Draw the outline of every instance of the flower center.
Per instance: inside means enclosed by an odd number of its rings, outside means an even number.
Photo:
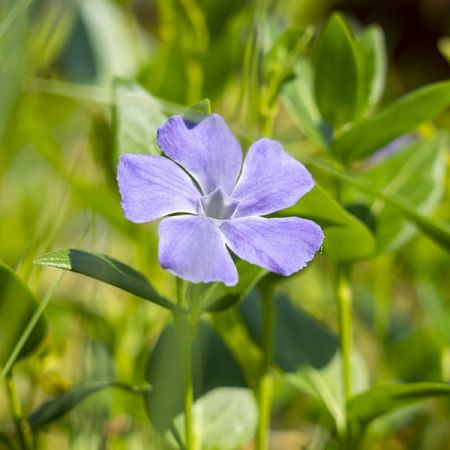
[[[200,202],[202,211],[205,216],[216,219],[231,219],[236,211],[238,205],[238,201],[237,201],[226,194],[219,188],[216,188],[212,193],[201,198]]]

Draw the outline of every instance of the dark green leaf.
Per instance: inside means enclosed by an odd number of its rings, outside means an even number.
[[[4,365],[10,356],[39,305],[33,294],[29,289],[9,267],[0,262],[0,367]],[[34,351],[42,341],[46,335],[46,322],[41,316],[36,325],[19,353],[18,358],[24,358]]]
[[[424,400],[431,397],[450,396],[450,384],[431,382],[421,382],[423,383],[399,384],[385,384],[377,386],[350,399],[348,403],[348,420],[358,427],[365,426],[373,420],[382,415],[398,408],[405,407],[412,403]]]
[[[253,393],[249,389],[224,387],[215,389],[196,401],[193,407],[194,423],[196,427],[196,434],[199,438],[202,450],[234,450],[240,448],[251,440],[255,431],[258,417],[256,404]],[[175,425],[181,438],[184,439],[184,414],[175,419]]]
[[[147,406],[150,419],[155,427],[162,431],[170,427],[174,418],[183,411],[183,390],[181,358],[180,338],[174,325],[170,324],[164,330],[160,336],[152,352],[148,367],[148,380],[152,387],[147,397]],[[199,398],[206,393],[218,387],[245,386],[243,376],[230,351],[207,323],[201,322],[193,344],[194,396]]]
[[[315,52],[315,71],[314,93],[318,107],[325,122],[337,128],[351,121],[355,116],[360,105],[362,73],[360,61],[355,39],[351,30],[341,14],[335,12],[325,25],[320,35]]]
[[[318,369],[324,367],[333,358],[338,346],[338,338],[316,320],[293,305],[289,299],[281,294],[274,298],[276,310],[275,337],[275,351],[274,362],[286,372],[295,372],[301,367],[307,365]],[[262,337],[261,316],[261,300],[254,290],[252,295],[248,296],[240,305],[242,316],[251,335],[260,344]]]
[[[166,298],[159,295],[149,281],[144,275],[127,265],[119,261],[102,254],[90,253],[82,250],[72,249],[65,249],[46,254],[35,260],[35,263],[47,266],[82,274],[106,283],[166,308],[175,311],[185,311]]]
[[[414,206],[416,211],[425,214],[429,214],[440,199],[444,188],[445,167],[444,154],[447,140],[441,135],[436,135],[435,137],[418,141],[387,158],[365,174],[380,190],[387,194],[398,196]],[[395,249],[406,242],[414,234],[414,227],[408,223],[405,217],[398,214],[398,210],[379,199],[372,202],[371,211],[376,217],[375,234],[379,251],[387,251]]]
[[[116,387],[131,392],[141,394],[147,391],[147,388],[139,388],[135,386],[113,381],[107,382],[99,382],[83,386],[79,386],[72,389],[55,398],[48,401],[43,404],[29,416],[29,422],[32,429],[37,429],[56,420],[74,408],[84,400],[93,394],[103,390],[109,387]]]
[[[370,231],[363,223],[340,206],[321,186],[317,184],[312,190],[299,200],[297,204],[292,207],[282,211],[282,216],[297,216],[313,220],[323,227],[325,237],[323,246],[326,253],[333,259],[339,261],[349,261],[366,258],[375,253],[375,242],[374,237]]]
[[[450,81],[445,81],[427,86],[412,92],[397,100],[380,112],[372,116],[362,119],[333,143],[332,150],[335,155],[341,159],[348,162],[363,159],[401,135],[413,130],[424,121],[432,119],[450,104]]]
[[[163,114],[161,103],[139,85],[131,81],[116,79],[113,86],[114,91],[113,123],[116,145],[116,159],[122,154],[129,153],[160,154],[156,144],[156,137],[157,129],[166,121],[167,117]]]
[[[363,34],[360,36],[358,44],[362,60],[362,65],[364,80],[363,101],[365,106],[371,107],[377,104],[381,98],[384,91],[386,80],[387,63],[386,46],[383,32],[381,28],[377,26],[370,26],[364,30]]]

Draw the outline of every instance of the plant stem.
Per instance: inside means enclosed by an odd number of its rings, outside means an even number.
[[[183,374],[184,396],[184,407],[185,429],[185,434],[186,450],[196,450],[196,446],[194,428],[193,411],[192,413],[193,405],[193,388],[192,365],[192,346],[193,340],[191,336],[184,336],[183,351],[182,357],[183,361]]]
[[[338,304],[338,316],[340,343],[342,362],[342,373],[344,393],[345,402],[347,403],[351,395],[351,388],[352,384],[351,373],[352,334],[352,295],[348,277],[348,267],[338,266],[336,272],[336,293]]]
[[[6,384],[7,392],[10,403],[12,413],[20,445],[21,450],[32,450],[32,439],[31,434],[27,420],[24,418],[22,409],[15,384],[13,378],[12,370],[6,375]]]
[[[261,290],[262,324],[262,338],[263,358],[258,390],[258,397],[259,417],[256,438],[256,450],[267,450],[269,438],[272,388],[272,379],[270,371],[273,358],[274,344],[275,316],[276,312],[273,294],[273,286],[264,283]]]

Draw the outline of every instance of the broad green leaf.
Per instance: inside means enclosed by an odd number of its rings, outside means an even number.
[[[278,295],[274,299],[276,311],[274,363],[286,372],[295,372],[304,366],[310,366],[319,369],[327,365],[336,353],[338,342],[337,336],[332,333],[322,325],[318,321],[296,307],[292,303],[286,296]],[[248,296],[240,305],[240,310],[245,323],[253,339],[261,345],[262,339],[261,308],[261,300],[254,290],[252,295]]]
[[[193,410],[195,432],[200,442],[200,449],[205,450],[233,450],[241,448],[251,440],[255,431],[258,417],[257,408],[253,393],[249,389],[241,388],[228,388],[224,387],[213,390],[194,403]],[[184,439],[184,416],[181,415],[175,419],[175,426],[181,438]]]
[[[313,220],[322,226],[325,236],[323,247],[326,254],[331,258],[337,261],[349,261],[366,258],[375,253],[375,242],[373,234],[363,223],[340,206],[338,202],[331,197],[320,185],[317,184],[312,190],[299,200],[297,204],[292,207],[282,211],[283,216],[297,216]]]
[[[222,283],[214,283],[212,286],[208,285],[208,290],[205,289],[205,294],[206,300],[203,307],[206,310],[213,312],[222,311],[229,308],[244,299],[263,277],[267,274],[266,270],[254,265],[248,263],[240,259],[236,264],[239,276],[238,284],[232,287],[227,287]]]
[[[324,123],[314,99],[313,92],[313,76],[311,64],[306,59],[302,59],[297,66],[296,72],[297,76],[295,80],[285,85],[282,91],[281,97],[284,105],[296,124],[305,136],[320,148],[325,149],[329,146],[331,139],[331,128]]]
[[[44,255],[35,260],[35,263],[47,266],[82,274],[119,288],[151,302],[173,311],[184,311],[178,306],[159,294],[157,292],[144,275],[127,265],[119,261],[102,254],[92,253],[81,250],[73,249],[65,249],[52,252]]]
[[[352,128],[341,136],[333,143],[332,152],[342,160],[349,162],[363,159],[401,135],[413,130],[424,121],[432,119],[450,104],[450,81],[444,81],[421,88],[402,97],[375,115],[362,119],[354,124]]]
[[[152,388],[147,397],[147,408],[151,422],[158,430],[163,431],[170,427],[175,417],[183,411],[183,383],[181,375],[182,369],[182,351],[180,347],[180,338],[174,324],[169,324],[163,331],[152,351],[148,366],[147,379]],[[246,385],[240,369],[237,365],[230,351],[207,323],[201,322],[193,344],[193,365],[194,397],[199,398],[209,391],[219,387],[241,387]]]
[[[444,153],[448,139],[441,135],[437,135],[433,138],[420,140],[388,157],[369,171],[365,172],[365,176],[373,182],[382,192],[402,198],[415,207],[416,212],[428,215],[439,200],[443,193],[445,177],[445,170]],[[378,252],[391,251],[403,244],[412,236],[415,230],[413,226],[409,224],[405,217],[398,214],[398,210],[394,207],[387,204],[379,198],[372,203],[371,210],[376,219],[375,235],[377,240]]]
[[[358,42],[359,50],[361,55],[364,80],[363,98],[364,106],[372,107],[379,102],[383,94],[386,82],[387,62],[386,47],[383,30],[377,26],[370,26],[365,29]]]
[[[0,367],[4,365],[10,356],[38,306],[38,303],[33,294],[29,289],[13,271],[7,266],[0,262]],[[18,359],[26,357],[36,349],[45,337],[47,328],[46,321],[41,317],[18,355]]]
[[[358,433],[373,420],[382,415],[399,408],[407,406],[415,402],[422,401],[431,397],[450,396],[450,384],[431,382],[419,382],[421,383],[399,384],[385,384],[374,387],[350,399],[347,405],[348,418],[354,431]]]
[[[314,85],[314,93],[316,101],[324,121],[335,128],[339,127],[351,121],[355,116],[360,105],[360,95],[362,78],[360,61],[355,39],[350,28],[341,14],[335,12],[326,23],[321,33],[315,50],[314,67],[315,76]]]
[[[303,155],[303,160],[309,164],[323,171],[348,184],[369,195],[382,200],[387,204],[394,207],[425,234],[444,249],[450,252],[450,225],[439,220],[435,219],[431,219],[416,210],[414,206],[410,204],[400,197],[390,194],[385,194],[376,187],[368,179],[354,173],[352,173],[342,168],[339,168],[320,158]],[[295,153],[295,148],[292,152]]]
[[[115,146],[116,160],[121,154],[128,153],[160,154],[156,144],[156,137],[157,129],[165,122],[167,118],[163,113],[161,104],[147,91],[135,82],[118,79],[115,79],[113,86],[114,99],[113,114],[113,127],[115,138]]]
[[[46,425],[58,419],[62,416],[67,413],[78,405],[88,397],[98,392],[110,387],[115,387],[133,393],[142,394],[148,390],[148,388],[141,388],[125,383],[110,381],[108,382],[100,382],[82,386],[78,386],[64,393],[57,397],[47,401],[30,414],[28,420],[32,429],[37,429]]]

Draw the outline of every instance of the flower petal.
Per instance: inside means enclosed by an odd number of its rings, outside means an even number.
[[[303,165],[288,154],[279,142],[265,138],[255,142],[250,148],[245,159],[241,176],[231,196],[241,202],[234,217],[242,217],[268,214],[292,206],[302,196],[314,186],[314,182],[310,174]]]
[[[182,116],[172,116],[158,131],[158,145],[169,157],[184,167],[198,182],[204,194],[209,194],[217,188],[223,189],[226,193],[230,193],[234,187],[242,165],[242,152],[238,142],[222,118],[217,113],[206,117],[197,124],[188,123]]]
[[[223,221],[220,228],[225,237],[226,243],[237,256],[253,264],[258,265],[271,271],[287,276],[300,270],[312,259],[321,246],[324,237],[320,227],[312,221],[295,217],[279,218],[250,217],[238,219]]]
[[[167,158],[157,155],[127,154],[120,157],[118,168],[118,180],[119,188],[122,198],[121,202],[125,217],[129,220],[136,223],[148,222],[175,212],[196,213],[201,195],[188,175],[176,164]]]
[[[182,216],[165,218],[159,225],[159,260],[162,267],[175,275],[192,282],[207,282],[220,281],[229,286],[235,285],[238,280],[237,271],[230,254],[225,245],[224,237],[210,219],[204,216]]]

